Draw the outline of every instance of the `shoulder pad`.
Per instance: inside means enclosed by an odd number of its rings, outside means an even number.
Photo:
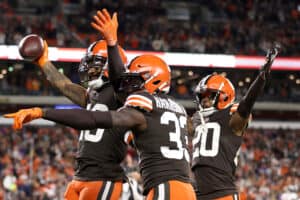
[[[132,107],[140,109],[145,111],[150,112],[153,110],[153,103],[151,98],[149,98],[149,95],[145,95],[144,93],[136,93],[128,96],[125,102],[125,106],[130,107]]]

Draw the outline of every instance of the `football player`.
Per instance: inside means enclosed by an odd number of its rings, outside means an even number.
[[[69,183],[65,193],[65,199],[70,200],[117,199],[121,196],[122,184],[126,178],[123,170],[120,165],[126,154],[127,145],[124,141],[123,135],[125,129],[112,128],[110,129],[97,128],[92,130],[81,130],[79,138],[79,144],[75,166],[75,174],[73,180]],[[114,88],[117,83],[117,78],[126,69],[122,66],[116,70],[114,75],[108,76],[107,72],[108,58],[106,40],[100,40],[91,44],[88,48],[86,54],[82,59],[78,69],[81,80],[82,86],[71,82],[66,76],[59,72],[53,64],[48,60],[48,47],[46,41],[44,41],[44,50],[43,54],[36,62],[47,78],[49,82],[63,94],[75,103],[89,110],[98,110],[105,111],[118,109],[122,104],[118,101],[114,92]],[[125,53],[121,47],[117,47],[124,63],[128,62]],[[74,119],[71,116],[70,120]]]
[[[117,111],[91,111],[75,109],[43,109],[39,108],[23,109],[16,113],[4,115],[8,117],[14,118],[14,129],[20,129],[22,124],[38,118],[43,118],[82,130],[88,129],[117,127],[129,129],[133,130],[135,144],[139,153],[140,159],[140,168],[144,183],[144,194],[146,194],[148,199],[195,199],[193,188],[189,182],[189,156],[186,148],[186,144],[187,126],[186,128],[187,115],[184,107],[175,102],[173,98],[165,94],[169,90],[170,84],[170,70],[167,64],[163,60],[156,56],[152,55],[142,55],[135,58],[129,66],[129,72],[123,74],[120,84],[120,89],[129,94],[123,107]]]
[[[262,91],[266,82],[269,78],[270,74],[271,66],[278,52],[278,48],[273,48],[268,52],[265,63],[262,67],[257,77],[251,85],[246,94],[238,104],[234,104],[235,96],[235,89],[229,79],[217,74],[212,74],[205,77],[200,81],[195,89],[196,97],[199,106],[199,110],[195,112],[192,119],[194,131],[193,144],[193,153],[192,170],[194,174],[196,185],[197,200],[236,200],[241,199],[238,190],[235,185],[235,172],[238,162],[239,151],[242,141],[242,137],[247,126],[251,115],[251,111],[258,96]]]
[[[132,130],[134,137],[135,144],[139,154],[140,160],[139,166],[143,180],[144,195],[147,195],[148,200],[156,199],[187,200],[194,200],[196,197],[189,178],[189,156],[186,146],[187,126],[187,114],[183,106],[179,104],[171,97],[166,94],[169,91],[171,79],[170,68],[161,58],[153,55],[142,55],[133,59],[128,67],[129,71],[124,73],[120,81],[120,85],[119,90],[128,95],[122,108],[117,111],[97,111],[75,110],[61,110],[36,108],[20,110],[19,112],[7,115],[5,116],[14,118],[14,128],[21,128],[22,124],[38,118],[43,118],[79,129],[108,128],[115,127],[126,128]],[[111,34],[104,35],[107,41],[110,37],[115,44],[117,43],[116,31],[107,30],[106,25],[117,21],[115,13],[112,20],[105,9],[96,13],[102,23],[95,22],[101,29],[103,28]],[[120,68],[123,64],[115,45],[108,49],[113,55],[108,58],[115,61],[113,68],[118,64]],[[107,35],[115,35],[112,38]]]

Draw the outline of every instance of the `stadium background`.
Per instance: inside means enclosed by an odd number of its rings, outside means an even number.
[[[172,68],[172,94],[192,113],[197,108],[193,101],[193,89],[201,77],[213,72],[223,73],[232,81],[236,88],[238,101],[242,96],[257,73],[267,49],[275,42],[279,43],[282,47],[279,57],[275,62],[271,80],[267,85],[264,95],[260,97],[254,108],[253,120],[245,135],[240,157],[240,164],[237,171],[237,184],[242,192],[246,193],[249,199],[267,200],[272,199],[292,199],[291,196],[296,195],[300,198],[300,126],[299,122],[300,110],[300,2],[277,0],[272,2],[251,0],[241,1],[236,0],[222,1],[195,0],[185,1],[129,0],[116,1],[108,0],[97,1],[89,0],[40,1],[36,0],[0,0],[0,114],[15,111],[20,108],[36,106],[49,107],[73,107],[71,103],[56,90],[51,88],[37,67],[20,59],[16,46],[22,37],[31,33],[39,34],[48,41],[50,47],[50,57],[58,68],[74,82],[79,82],[77,71],[78,62],[88,44],[100,37],[88,24],[96,10],[104,7],[119,13],[119,43],[127,50],[130,57],[145,51],[155,53],[165,58]],[[36,121],[19,132],[15,132],[10,128],[11,121],[0,117],[0,199],[29,199],[61,199],[67,182],[73,177],[73,160],[77,146],[78,131],[41,120]],[[137,168],[137,155],[130,148],[124,164],[125,169],[134,177],[138,179]]]

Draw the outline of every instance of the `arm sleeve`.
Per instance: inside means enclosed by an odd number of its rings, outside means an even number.
[[[113,46],[108,46],[108,65],[109,79],[113,86],[115,91],[117,91],[119,88],[119,81],[121,76],[125,70],[124,65],[124,64],[119,53],[118,44],[117,44]]]
[[[83,130],[89,129],[104,128],[112,128],[112,117],[110,112],[94,111],[89,111],[81,109],[62,109],[58,110],[54,109],[44,109],[43,112],[43,118],[48,120],[62,124],[76,129]]]
[[[243,98],[239,103],[237,110],[241,117],[246,118],[248,118],[252,110],[254,104],[259,94],[263,91],[265,84],[266,80],[266,76],[264,72],[260,72],[258,76],[251,85],[246,94]]]

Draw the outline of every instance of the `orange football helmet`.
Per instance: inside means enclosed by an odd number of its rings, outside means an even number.
[[[85,85],[96,78],[104,79],[104,81],[108,81],[108,72],[107,63],[108,56],[107,49],[107,45],[105,40],[100,40],[91,44],[87,49],[86,55],[82,58],[78,70],[80,78],[82,84]],[[123,48],[119,46],[119,52],[124,65],[127,64],[127,58],[125,54],[125,52]],[[92,68],[95,68],[95,73],[89,74],[89,70]]]
[[[212,100],[213,104],[214,107],[219,110],[223,109],[227,107],[233,103],[235,99],[235,90],[233,85],[230,81],[230,80],[220,75],[216,74],[212,74],[207,76],[200,80],[200,81],[196,87],[195,90],[197,101],[200,105],[201,103],[201,98],[205,97],[205,96],[209,95]]]
[[[170,88],[171,82],[171,76],[170,69],[166,62],[159,57],[154,55],[142,55],[135,57],[131,62],[128,67],[130,75],[131,74],[138,74],[142,77],[143,81],[143,85],[146,90],[151,94],[162,92],[164,93],[168,93]]]

